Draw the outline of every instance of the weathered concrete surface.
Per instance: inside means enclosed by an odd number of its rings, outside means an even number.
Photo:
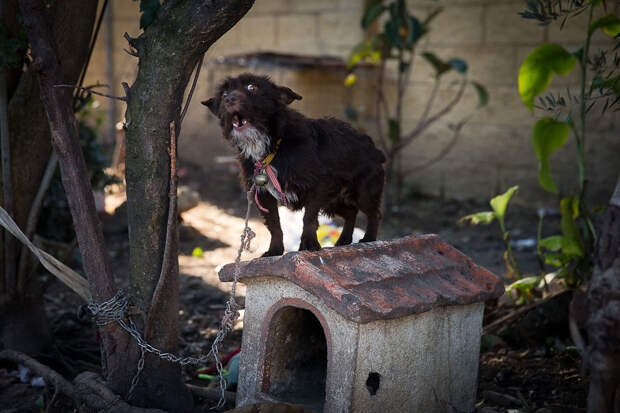
[[[237,390],[237,407],[270,399],[268,395],[262,394],[264,367],[261,362],[265,352],[266,338],[270,325],[270,320],[267,316],[269,310],[284,298],[297,298],[321,311],[318,318],[322,318],[327,326],[325,333],[327,341],[327,370],[324,412],[344,412],[351,411],[351,401],[357,353],[358,324],[345,319],[322,303],[314,296],[291,282],[271,277],[255,278],[247,285],[245,305],[246,309],[244,323],[239,382]]]
[[[289,253],[283,256],[257,259],[240,264],[240,279],[248,283],[252,278],[269,275],[282,277],[298,285],[321,299],[331,308],[349,320],[364,323],[376,320],[395,318],[423,312],[439,306],[472,304],[500,296],[504,291],[503,280],[474,263],[471,259],[444,242],[435,234],[416,237],[406,237],[396,240],[357,244],[336,248],[330,248],[315,252],[306,251]],[[235,265],[229,264],[219,272],[221,281],[232,281]]]
[[[358,346],[358,354],[351,412],[384,412],[388,411],[438,413],[452,411],[450,406],[456,407],[458,411],[473,411],[476,392],[483,303],[462,306],[438,307],[428,312],[392,320],[377,321],[361,325]],[[369,392],[366,383],[371,372],[380,374],[379,386],[374,396]]]

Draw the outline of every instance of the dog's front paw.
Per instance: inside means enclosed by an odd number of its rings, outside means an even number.
[[[317,251],[321,249],[321,246],[316,237],[303,237],[302,235],[301,242],[299,248],[300,251],[306,250],[313,251]]]

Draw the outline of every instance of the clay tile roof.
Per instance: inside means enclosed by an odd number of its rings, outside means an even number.
[[[443,241],[435,234],[416,237],[407,237],[395,240],[352,245],[313,252],[305,251],[288,253],[282,256],[256,259],[240,264],[239,279],[248,284],[254,279],[266,276],[280,277],[292,282],[323,300],[327,305],[347,319],[362,323],[375,320],[395,318],[427,311],[437,306],[471,304],[500,296],[504,290],[503,280],[476,264],[469,258]],[[229,264],[220,269],[219,276],[221,281],[232,281],[234,276],[234,264]]]

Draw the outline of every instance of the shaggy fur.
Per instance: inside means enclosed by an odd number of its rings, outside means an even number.
[[[367,215],[367,230],[361,242],[375,241],[381,216],[380,208],[384,181],[384,154],[376,148],[370,137],[355,130],[348,124],[336,119],[310,119],[286,106],[301,97],[290,89],[273,84],[268,78],[249,74],[244,74],[236,78],[229,78],[221,84],[215,97],[203,102],[220,120],[224,137],[238,150],[242,167],[242,178],[247,190],[252,186],[255,163],[275,150],[277,141],[282,139],[271,165],[285,194],[287,206],[295,211],[305,208],[303,233],[299,250],[319,250],[320,245],[317,239],[318,215],[320,211],[332,216],[338,215],[344,218],[345,224],[337,245],[350,244],[357,214],[359,210]],[[282,255],[284,248],[277,206],[281,196],[270,184],[258,189],[258,199],[262,206],[268,209],[268,213],[261,212],[271,235],[270,247],[264,256]]]

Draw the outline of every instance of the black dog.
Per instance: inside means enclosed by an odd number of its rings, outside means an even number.
[[[386,159],[383,153],[377,149],[369,136],[359,133],[346,123],[335,119],[309,119],[286,106],[301,97],[289,88],[278,86],[265,77],[244,74],[236,78],[229,78],[222,83],[215,97],[203,102],[220,120],[223,134],[238,150],[242,167],[242,177],[247,190],[256,184],[256,199],[271,235],[271,244],[264,256],[282,255],[284,249],[283,238],[277,207],[279,201],[295,211],[305,208],[300,250],[320,250],[320,245],[317,239],[318,215],[321,210],[329,216],[338,215],[345,219],[344,227],[336,245],[350,244],[357,214],[359,210],[367,215],[367,230],[361,242],[375,241],[381,216],[381,201],[384,182],[384,170],[382,164]]]

